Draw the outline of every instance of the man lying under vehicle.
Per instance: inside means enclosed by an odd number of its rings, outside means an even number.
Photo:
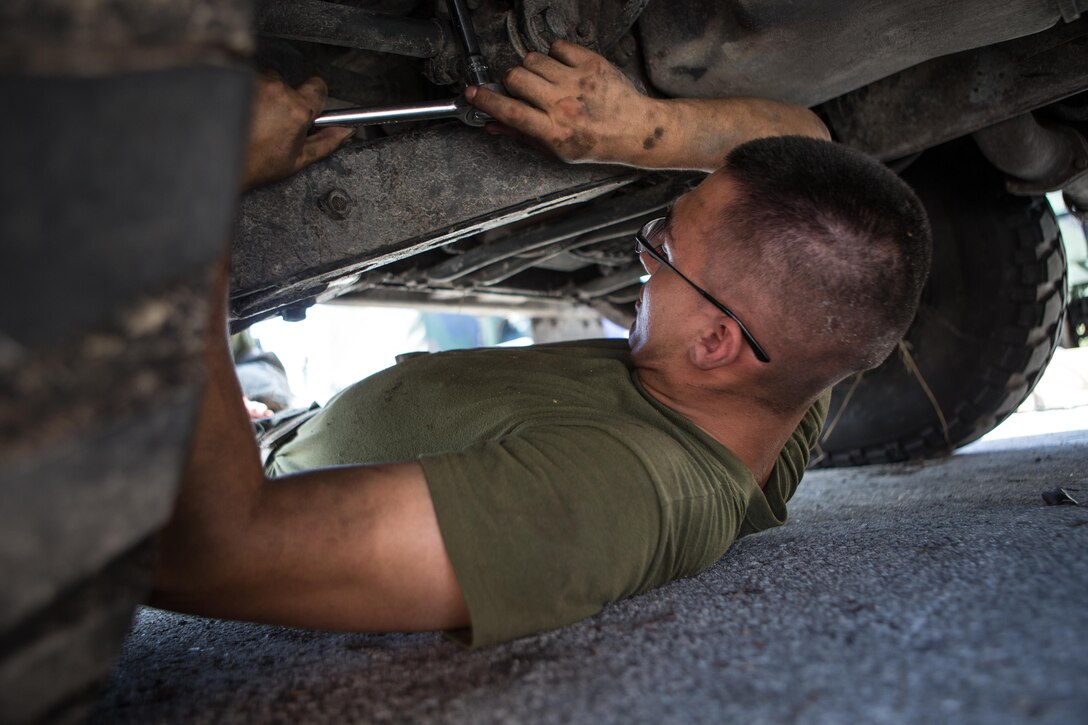
[[[498,120],[491,131],[527,137],[569,161],[601,161],[648,167],[715,171],[631,242],[648,271],[629,339],[441,353],[413,358],[347,389],[298,431],[262,469],[227,351],[223,307],[216,309],[208,358],[210,376],[174,517],[163,532],[153,604],[192,613],[316,628],[369,631],[447,629],[476,647],[565,625],[595,614],[603,605],[700,571],[719,559],[737,537],[780,525],[826,416],[829,387],[849,374],[877,365],[891,352],[913,317],[929,262],[929,234],[923,210],[909,188],[877,162],[829,142],[825,127],[808,110],[760,99],[654,100],[640,94],[599,55],[559,41],[548,56],[532,53],[504,79],[511,97],[470,88],[471,101]],[[306,128],[323,103],[323,84],[312,79],[296,91],[268,79],[261,82],[245,179],[250,185],[280,178],[334,149],[348,132],[330,128],[307,138]]]

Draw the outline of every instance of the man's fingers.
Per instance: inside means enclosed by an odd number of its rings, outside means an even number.
[[[476,87],[475,92],[468,97],[472,104],[506,125],[524,133],[534,136],[542,136],[550,130],[550,122],[546,114],[539,110],[520,100],[502,95],[482,87]]]
[[[557,40],[552,43],[549,50],[549,54],[552,58],[557,59],[569,66],[575,66],[601,56],[596,53],[582,46],[563,40]]]
[[[337,149],[345,140],[354,134],[354,128],[338,127],[327,127],[316,133],[307,137],[304,142],[295,166],[296,171],[318,160],[327,156]]]
[[[296,90],[304,99],[311,113],[311,117],[315,117],[323,110],[328,91],[326,83],[321,78],[315,77],[311,77],[298,86]]]
[[[531,70],[516,66],[506,73],[503,80],[503,86],[514,96],[534,106],[542,111],[557,101],[561,96],[556,86]]]
[[[522,65],[552,83],[558,83],[571,71],[570,67],[549,56],[531,50],[522,60]]]

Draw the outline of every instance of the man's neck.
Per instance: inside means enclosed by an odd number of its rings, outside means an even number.
[[[749,468],[761,488],[765,485],[781,451],[803,417],[807,407],[781,414],[773,411],[763,403],[742,392],[717,391],[682,383],[675,383],[653,373],[639,370],[639,379],[644,389],[658,401],[682,415],[732,452]]]

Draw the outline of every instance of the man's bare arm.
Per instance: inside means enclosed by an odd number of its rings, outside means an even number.
[[[204,615],[319,628],[371,631],[427,630],[468,626],[468,615],[442,540],[422,469],[417,463],[332,468],[271,480],[265,478],[226,342],[223,302],[214,309],[206,361],[209,378],[173,518],[161,533],[153,605]],[[225,301],[226,277],[223,273],[217,300]]]
[[[468,100],[500,121],[491,130],[529,137],[567,161],[617,163],[644,168],[717,170],[731,149],[748,140],[775,135],[803,135],[827,139],[830,133],[816,115],[807,109],[790,104],[757,98],[695,99],[653,99],[642,94],[607,60],[590,50],[564,41],[555,41],[548,55],[527,53],[522,65],[509,70],[503,81],[512,97],[506,97],[484,88],[471,88],[467,93]]]
[[[417,463],[327,469],[269,481],[264,474],[227,343],[226,306],[228,275],[224,262],[213,297],[206,356],[207,382],[174,513],[161,535],[152,604],[197,614],[311,627],[363,631],[424,630],[467,626],[469,618],[442,540],[422,469]],[[325,100],[324,83],[314,78],[293,90],[272,77],[258,82],[243,188],[277,180],[332,152],[351,132],[346,129],[328,129],[307,137],[307,130]]]

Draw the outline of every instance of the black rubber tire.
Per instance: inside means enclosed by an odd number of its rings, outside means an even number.
[[[0,74],[0,96],[39,114],[0,114],[0,137],[17,139],[0,174],[0,231],[6,262],[0,265],[0,573],[0,723],[75,722],[84,719],[98,687],[115,661],[132,614],[151,582],[147,543],[170,516],[202,387],[202,364],[211,276],[230,233],[249,106],[250,71],[245,67],[195,65],[96,76]]]
[[[99,694],[100,686],[117,660],[122,640],[129,628],[135,608],[146,595],[150,580],[152,540],[148,539],[111,562],[105,569],[89,577],[15,630],[0,636],[0,649],[4,654],[0,679],[5,689],[0,695],[0,710],[10,722],[80,723],[85,720]]]
[[[1067,293],[1065,254],[1055,217],[1045,198],[1014,197],[1005,191],[1002,180],[969,143],[959,142],[929,152],[903,174],[925,204],[934,232],[934,261],[917,317],[900,348],[879,367],[836,385],[814,466],[841,466],[881,463],[942,456],[990,431],[1017,408],[1030,393],[1059,343]]]

